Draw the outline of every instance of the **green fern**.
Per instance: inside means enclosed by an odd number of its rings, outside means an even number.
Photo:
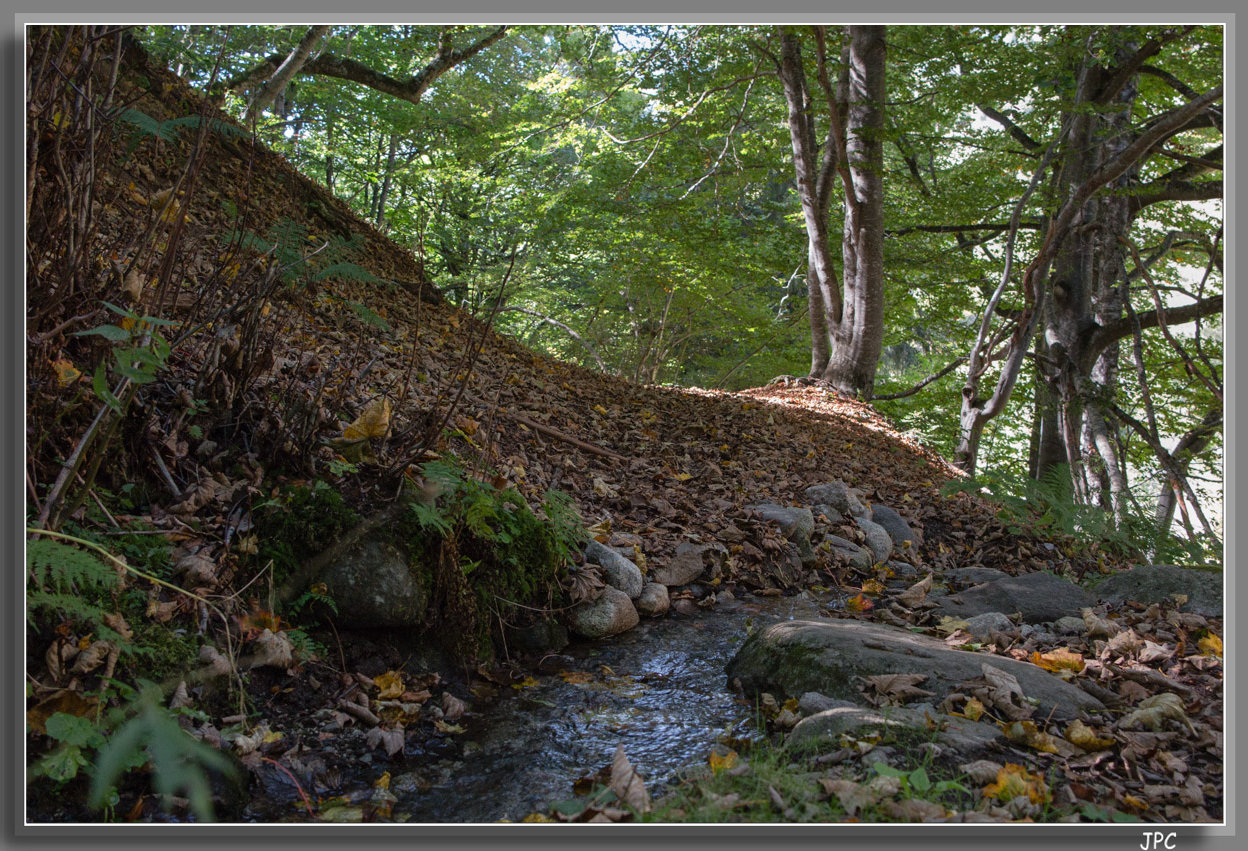
[[[112,591],[118,587],[118,577],[115,570],[90,553],[54,540],[42,538],[27,543],[27,568],[35,591],[47,592],[50,596],[55,592],[79,593],[85,591]]]

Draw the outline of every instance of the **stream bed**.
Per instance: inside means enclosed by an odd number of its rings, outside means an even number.
[[[693,616],[646,620],[630,631],[603,641],[575,643],[564,650],[558,670],[481,706],[460,722],[468,731],[458,736],[459,753],[420,765],[396,765],[389,790],[398,798],[392,810],[393,819],[412,823],[517,821],[532,813],[548,811],[550,804],[574,798],[574,783],[609,764],[619,744],[654,795],[683,768],[704,763],[717,738],[748,736],[753,727],[752,708],[737,701],[728,686],[724,669],[746,636],[751,620],[757,628],[777,620],[819,616],[820,603],[807,595],[789,598],[747,598]]]

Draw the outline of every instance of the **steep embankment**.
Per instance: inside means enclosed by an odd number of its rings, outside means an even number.
[[[122,429],[125,452],[104,464],[105,482],[145,481],[157,526],[194,527],[195,542],[220,560],[240,525],[238,513],[278,477],[331,480],[364,516],[380,508],[406,464],[451,452],[535,500],[551,486],[572,494],[587,522],[638,535],[649,563],[662,564],[681,542],[725,541],[732,550],[725,581],[756,589],[785,584],[769,566],[770,550],[742,540],[741,528],[760,525],[746,507],[761,502],[795,504],[807,486],[836,479],[901,512],[925,537],[909,559],[936,567],[982,565],[1012,572],[1069,567],[1051,548],[1005,532],[986,504],[969,496],[941,497],[940,485],[957,474],[947,463],[900,434],[870,407],[813,386],[771,387],[736,394],[642,386],[546,358],[492,332],[483,322],[445,303],[422,275],[419,262],[204,102],[180,80],[130,47],[116,98],[148,118],[117,123],[129,151],[100,170],[97,244],[102,255],[114,257],[115,275],[101,274],[105,297],[189,329],[169,359],[163,382],[143,394]],[[38,482],[55,474],[54,452],[68,446],[93,409],[80,403],[66,418],[63,403],[89,383],[58,381],[53,364],[91,365],[107,342],[71,333],[111,317],[100,308],[58,329],[34,328],[31,348],[31,432],[52,434],[31,457]],[[367,459],[356,473],[343,474],[342,427],[383,398],[392,409],[387,433],[346,454]],[[860,542],[863,534],[850,521],[833,532]],[[847,578],[827,558],[819,566],[826,577]]]

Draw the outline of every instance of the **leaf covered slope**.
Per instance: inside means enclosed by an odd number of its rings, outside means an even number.
[[[119,90],[156,125],[190,115],[209,114],[227,131],[206,132],[192,190],[185,195],[176,292],[143,293],[137,310],[188,324],[206,319],[203,306],[255,294],[252,325],[219,314],[173,354],[171,380],[145,398],[149,430],[112,463],[115,477],[160,479],[138,447],[156,445],[183,493],[162,500],[165,512],[219,516],[237,494],[239,469],[254,488],[273,472],[287,479],[333,480],[363,515],[376,512],[393,496],[396,479],[432,455],[456,454],[488,480],[513,484],[532,501],[552,487],[573,495],[587,524],[609,521],[612,530],[640,535],[647,560],[663,563],[681,542],[731,541],[727,580],[755,588],[774,587],[765,548],[741,545],[740,525],[755,522],[746,507],[761,502],[796,504],[809,485],[836,479],[899,511],[926,534],[915,558],[933,567],[983,565],[1012,572],[1072,566],[1051,546],[1006,532],[986,503],[968,494],[941,495],[941,484],[959,475],[948,463],[898,432],[872,408],[818,386],[780,385],[733,393],[638,385],[538,355],[445,302],[424,278],[420,262],[353,214],[347,206],[251,139],[167,70],[150,66],[137,46],[130,46]],[[132,225],[153,215],[154,197],[186,183],[193,133],[143,134],[129,155],[105,167],[101,243],[121,242]],[[342,430],[383,398],[390,405],[389,432],[345,453]],[[84,362],[90,354],[81,342],[61,335],[42,339],[43,351],[30,351],[35,380],[41,363]],[[46,416],[47,393],[65,392],[64,381],[36,381],[31,417]],[[250,235],[228,269],[222,274],[222,250],[239,231]],[[266,294],[257,282],[280,264],[280,285]],[[35,457],[36,468],[53,470],[51,457]],[[857,535],[851,524],[837,534]]]

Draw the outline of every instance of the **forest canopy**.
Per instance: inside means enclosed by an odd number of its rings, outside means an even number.
[[[214,95],[256,135],[414,254],[447,298],[535,348],[593,369],[645,382],[737,390],[788,375],[861,397],[971,473],[1021,495],[1037,489],[1102,511],[1113,525],[1164,537],[1174,526],[1189,549],[1167,553],[1175,559],[1220,549],[1223,235],[1221,26],[939,26],[501,25],[149,26],[135,32],[147,49],[194,85]]]

